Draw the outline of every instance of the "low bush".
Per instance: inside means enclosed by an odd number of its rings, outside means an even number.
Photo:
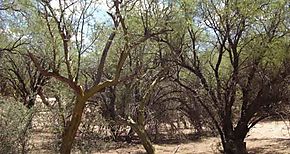
[[[31,146],[29,144],[30,133],[31,123],[33,115],[33,109],[28,110],[27,108],[20,103],[14,101],[9,99],[0,98],[0,149],[0,153],[7,153],[5,154],[14,153],[20,153],[24,154],[29,152]]]

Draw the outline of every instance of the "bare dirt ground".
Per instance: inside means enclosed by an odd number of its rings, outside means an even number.
[[[273,121],[271,122],[262,122],[254,127],[250,132],[246,140],[247,144],[247,148],[251,154],[290,154],[290,123],[279,121]],[[204,138],[198,141],[185,141],[179,144],[155,144],[156,152],[158,154],[171,154],[177,151],[176,154],[208,154],[219,153],[217,149],[218,145],[219,139],[214,137]],[[141,145],[133,145],[126,147],[117,149],[113,149],[100,152],[93,152],[96,154],[140,154],[145,153]]]
[[[256,125],[249,133],[248,137],[246,138],[247,148],[250,154],[290,154],[290,122],[276,121],[267,121]],[[219,138],[215,137],[205,137],[201,139],[196,141],[186,140],[176,143],[168,144],[155,144],[156,154],[172,154],[176,151],[176,154],[214,154],[219,152],[217,148],[219,144]],[[142,145],[138,144],[130,145],[122,145],[122,146],[111,144],[106,150],[91,152],[94,154],[144,154],[145,150],[143,149]],[[46,147],[52,144],[47,144],[52,137],[51,133],[44,132],[40,130],[37,134],[34,135],[33,141],[36,146],[34,150],[30,153],[35,154],[52,154],[57,152],[51,151],[51,147]],[[79,152],[72,152],[75,153],[81,153]]]

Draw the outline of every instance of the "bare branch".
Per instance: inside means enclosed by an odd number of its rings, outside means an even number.
[[[77,85],[77,83],[70,79],[63,76],[56,72],[50,72],[47,70],[43,69],[39,63],[39,62],[32,53],[28,51],[28,56],[29,56],[36,67],[38,71],[39,71],[45,76],[49,77],[53,77],[67,84],[68,86],[69,84],[69,87],[73,89],[76,95],[80,95],[82,90],[81,86]]]

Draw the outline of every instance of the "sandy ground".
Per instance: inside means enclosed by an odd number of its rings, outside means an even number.
[[[281,121],[276,121],[274,122],[263,122],[255,126],[250,132],[246,140],[249,153],[254,154],[290,154],[290,123],[286,123]],[[184,143],[176,144],[159,144],[155,145],[156,151],[157,154],[172,154],[177,150],[176,154],[209,154],[218,153],[217,148],[216,148],[220,139],[211,137],[212,138],[204,138],[199,141],[184,141]],[[106,151],[99,152],[95,152],[95,154],[140,154],[145,153],[141,145],[136,145],[118,149],[113,149]]]
[[[249,133],[247,139],[246,137],[247,148],[250,154],[290,154],[290,122],[286,123],[281,121],[276,121],[272,122],[263,122],[255,126]],[[182,143],[166,144],[155,144],[156,154],[172,154],[176,151],[176,154],[210,154],[219,153],[217,149],[219,143],[219,139],[215,137],[206,137],[196,141],[183,140]],[[47,146],[52,144],[47,144],[52,137],[50,133],[40,131],[34,137],[33,142],[37,145],[31,153],[34,154],[51,154],[56,153],[48,149],[52,148]],[[144,154],[145,152],[142,145],[126,145],[121,148],[112,147],[106,150],[95,152],[92,153],[97,154]],[[76,151],[72,153],[77,153]]]
[[[249,151],[252,153],[273,154],[290,154],[290,123],[288,122],[284,122],[281,121],[277,122],[265,122],[258,124],[250,131],[249,135],[246,140],[248,147]]]

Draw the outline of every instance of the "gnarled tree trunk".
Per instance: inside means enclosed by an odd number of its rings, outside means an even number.
[[[224,146],[224,154],[248,154],[246,147],[246,142],[244,142],[244,140],[229,139],[228,142],[227,140]]]
[[[137,134],[141,141],[141,142],[147,153],[148,154],[155,154],[155,149],[147,133],[146,132],[145,128],[142,126],[136,124],[132,127],[133,129]]]
[[[63,154],[70,154],[73,144],[74,139],[76,135],[79,125],[80,125],[83,112],[83,111],[85,107],[86,100],[82,97],[78,97],[72,114],[72,118],[71,120],[66,127],[63,135],[61,148],[60,149],[60,153]]]
[[[224,153],[227,154],[246,154],[248,153],[246,147],[246,142],[244,142],[244,141],[249,130],[247,127],[246,123],[239,123],[237,127],[234,128],[234,130],[230,130],[226,131],[227,133],[226,135],[225,133],[224,143],[223,141]]]

